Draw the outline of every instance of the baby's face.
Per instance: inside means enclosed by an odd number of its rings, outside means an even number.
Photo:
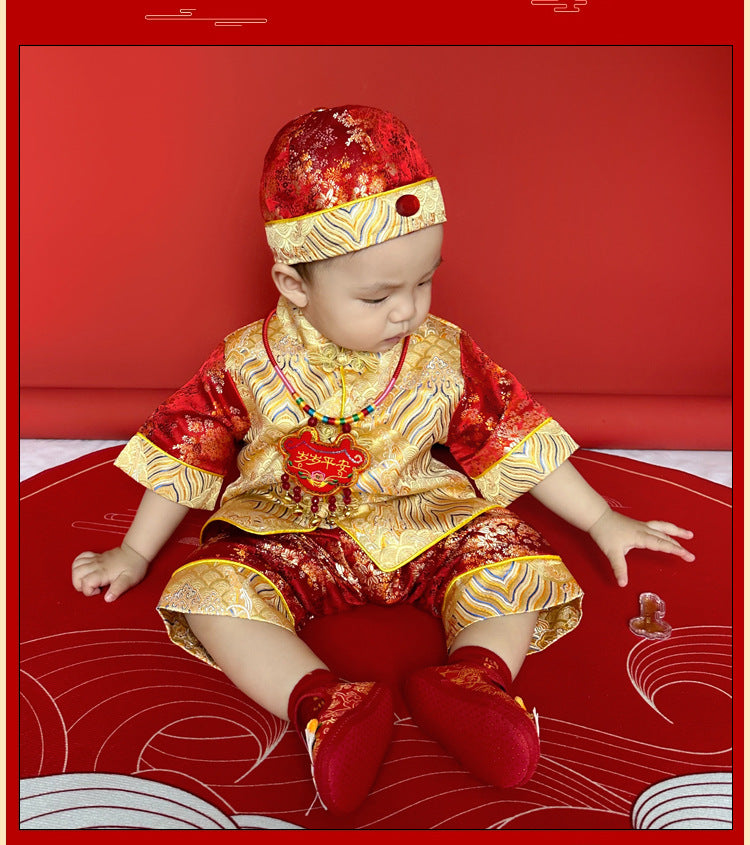
[[[432,277],[441,261],[443,226],[438,224],[322,263],[314,268],[310,281],[305,283],[306,304],[302,309],[309,322],[327,338],[340,346],[358,351],[385,352],[416,329],[426,317],[430,309]]]

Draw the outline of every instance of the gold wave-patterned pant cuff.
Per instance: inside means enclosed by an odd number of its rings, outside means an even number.
[[[218,560],[204,560],[187,564],[173,574],[160,599],[157,609],[165,624],[170,638],[174,643],[210,665],[218,668],[214,660],[194,634],[187,621],[186,614],[218,615],[265,622],[295,631],[294,621],[280,592],[261,574],[234,562]]]
[[[483,619],[535,611],[538,615],[528,653],[539,652],[575,628],[581,619],[583,592],[560,558],[556,556],[528,556],[494,563],[464,574],[455,579],[447,591],[443,611],[446,639],[449,647],[463,629]]]

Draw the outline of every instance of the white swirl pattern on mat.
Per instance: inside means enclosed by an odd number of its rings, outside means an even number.
[[[655,699],[659,692],[668,687],[678,684],[699,684],[710,688],[732,699],[732,629],[728,626],[694,626],[673,629],[670,637],[663,640],[641,640],[630,652],[627,659],[627,672],[634,687],[648,704],[668,722],[673,725],[672,720],[663,714],[656,705]]]
[[[634,829],[662,830],[669,829],[732,829],[732,774],[723,772],[704,772],[697,774],[676,777],[654,784],[642,793],[633,806],[632,825]]]
[[[127,765],[132,772],[169,768],[190,773],[191,768],[211,760],[209,749],[219,756],[213,759],[222,766],[222,776],[237,784],[270,755],[286,731],[289,724],[250,702],[225,676],[175,649],[161,630],[121,629],[68,632],[22,643],[21,658],[21,692],[23,704],[31,714],[25,721],[39,727],[39,735],[34,737],[41,752],[37,771],[49,771],[48,748],[86,749],[86,760],[77,759],[77,766],[88,765],[92,771],[106,769],[111,758]],[[202,761],[186,752],[198,743],[203,748]],[[64,759],[57,761],[63,772],[67,764],[67,750]],[[33,754],[31,740],[25,754]]]
[[[34,676],[29,699],[44,730],[64,731],[66,741],[78,750],[77,767],[89,766],[89,775],[75,775],[82,781],[29,778],[22,794],[36,803],[24,803],[24,826],[83,829],[89,826],[170,829],[229,829],[292,826],[305,818],[298,802],[313,789],[294,780],[307,764],[304,750],[299,742],[273,753],[287,725],[243,703],[242,697],[221,674],[180,653],[156,630],[123,629],[115,631],[68,633],[23,644],[23,667]],[[426,738],[408,716],[397,719],[392,748],[356,829],[407,828],[416,811],[429,813],[432,829],[499,829],[528,824],[535,830],[535,814],[553,810],[573,810],[589,815],[595,828],[604,819],[629,824],[632,804],[660,777],[668,778],[675,773],[731,770],[731,749],[696,752],[655,745],[564,720],[541,716],[542,756],[534,779],[523,788],[502,792],[476,782],[435,742]],[[196,785],[196,794],[182,789],[175,810],[176,788],[156,783],[161,771],[179,772]],[[133,777],[126,796],[121,781],[102,781],[109,759],[144,777]],[[268,796],[285,787],[290,797],[272,810],[275,820],[267,817]],[[246,806],[242,817],[226,802],[235,796]],[[326,822],[322,809],[311,811],[311,827]],[[74,659],[60,670],[61,651]],[[260,798],[248,806],[246,797],[257,790]],[[85,810],[96,798],[96,817]],[[264,761],[263,774],[248,777]],[[698,805],[684,812],[698,816]],[[43,760],[46,772],[54,760]],[[49,719],[50,706],[58,714]]]
[[[95,773],[72,773],[21,780],[20,789],[20,830],[34,829],[121,830],[130,829],[209,830],[266,829],[303,829],[297,826],[272,817],[253,815],[228,816],[209,803],[183,790],[164,784],[127,775]]]

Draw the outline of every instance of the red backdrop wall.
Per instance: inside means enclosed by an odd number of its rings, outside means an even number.
[[[448,216],[443,264],[435,286],[433,311],[466,327],[487,352],[515,373],[586,446],[726,449],[731,447],[732,56],[730,47],[225,46],[25,47],[20,50],[21,301],[20,370],[22,437],[127,437],[158,402],[188,378],[223,334],[265,314],[275,299],[256,191],[263,155],[276,130],[290,118],[313,107],[359,101],[395,110],[418,137],[442,185]]]

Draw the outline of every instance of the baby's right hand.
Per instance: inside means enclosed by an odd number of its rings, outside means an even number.
[[[86,596],[98,595],[105,586],[109,587],[104,597],[107,602],[113,601],[144,578],[148,568],[148,561],[128,546],[124,545],[101,553],[85,552],[77,556],[72,565],[72,580],[74,588]]]

